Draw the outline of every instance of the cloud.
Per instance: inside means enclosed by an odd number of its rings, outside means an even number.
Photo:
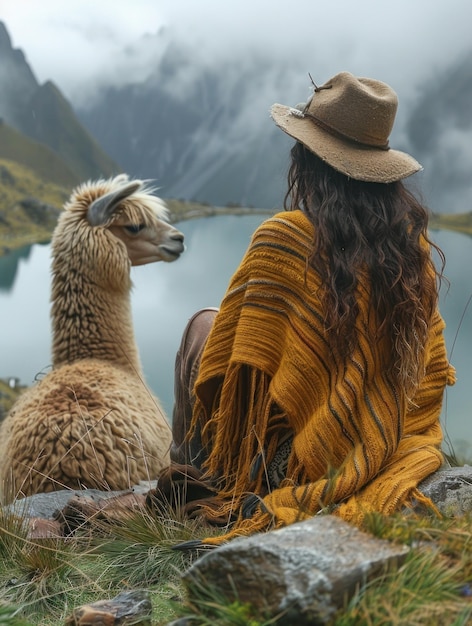
[[[411,140],[407,123],[413,109],[431,84],[440,83],[446,69],[472,48],[469,25],[472,17],[472,4],[467,0],[397,0],[393,2],[374,0],[333,0],[323,3],[312,0],[243,0],[220,2],[208,0],[42,0],[1,0],[0,19],[5,22],[15,48],[21,48],[40,83],[52,79],[78,110],[87,108],[100,86],[139,83],[156,74],[164,53],[176,62],[160,86],[183,98],[200,97],[196,105],[208,110],[208,121],[194,138],[215,156],[214,163],[222,158],[221,137],[236,150],[239,145],[260,134],[261,123],[268,125],[268,108],[274,102],[294,104],[310,96],[311,88],[308,72],[319,85],[341,70],[385,80],[398,92],[400,105],[391,139],[391,146],[409,151]],[[451,167],[444,168],[444,159],[451,165],[452,156],[439,158],[436,150],[434,155],[422,155],[422,162],[429,170],[424,182],[440,205],[444,204],[444,177],[450,178]],[[208,91],[220,90],[219,102],[229,109],[235,104],[229,134],[226,127],[219,134],[218,119],[211,102],[205,102],[203,68],[211,69],[221,64],[218,80]],[[444,155],[461,155],[456,171],[462,175],[470,162],[466,140],[452,134],[441,138]],[[185,175],[194,187],[198,182],[195,171],[187,166]],[[252,80],[258,88],[245,89],[247,80]],[[467,186],[461,177],[461,188]]]
[[[15,47],[23,49],[40,83],[51,78],[69,98],[75,97],[101,79],[113,83],[143,80],[153,71],[170,38],[192,48],[192,61],[211,65],[224,59],[239,63],[250,63],[255,55],[261,55],[284,67],[289,66],[298,72],[311,72],[317,81],[323,82],[339,71],[348,70],[359,75],[369,75],[389,82],[402,95],[414,98],[416,86],[423,80],[434,80],[435,75],[470,45],[469,27],[472,11],[470,0],[398,0],[394,3],[375,0],[333,0],[323,4],[309,0],[288,1],[242,0],[231,3],[212,0],[70,0],[1,0],[0,17],[6,24]]]
[[[40,84],[51,78],[69,98],[104,76],[115,83],[123,79],[123,75],[139,77],[141,71],[144,79],[149,70],[149,63],[154,54],[152,45],[143,46],[139,53],[139,59],[133,52],[133,44],[159,31],[163,23],[159,13],[155,8],[155,3],[148,0],[135,0],[128,2],[116,2],[112,0],[66,0],[45,0],[39,3],[34,0],[2,0],[0,11],[0,20],[4,21],[12,39],[13,47],[22,49]]]

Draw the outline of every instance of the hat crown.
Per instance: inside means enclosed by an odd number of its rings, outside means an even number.
[[[394,90],[387,84],[377,80],[366,78],[358,78],[347,72],[342,72],[320,87],[316,88],[312,96],[305,106],[304,113],[309,116],[314,118],[314,121],[326,126],[330,130],[356,142],[369,146],[381,148],[388,148],[388,140],[393,126],[398,105],[398,99]]]

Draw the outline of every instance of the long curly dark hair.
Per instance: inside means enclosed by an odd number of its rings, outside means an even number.
[[[319,273],[326,288],[326,303],[325,324],[334,352],[346,359],[358,343],[355,324],[359,309],[356,297],[356,288],[360,274],[370,276],[370,308],[377,316],[377,329],[371,341],[388,340],[391,346],[389,361],[383,365],[390,368],[397,382],[411,394],[424,373],[424,350],[432,317],[437,305],[439,285],[445,265],[444,253],[428,237],[428,211],[406,187],[402,181],[385,184],[359,181],[348,177],[334,169],[297,141],[291,151],[291,163],[288,175],[288,190],[283,204],[286,210],[302,209],[314,224],[314,244],[309,263]],[[437,270],[431,255],[431,248],[435,249],[439,257],[441,268]]]

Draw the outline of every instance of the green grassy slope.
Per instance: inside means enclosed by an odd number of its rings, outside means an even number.
[[[433,214],[430,220],[430,229],[441,229],[455,231],[472,236],[472,211],[464,213],[446,214]]]
[[[71,187],[77,184],[80,180],[77,174],[75,174],[53,150],[47,146],[31,139],[19,132],[0,120],[0,159],[4,159],[21,164],[32,171],[41,179],[47,181],[66,187]]]
[[[38,242],[48,241],[55,226],[60,209],[70,193],[70,189],[51,182],[46,182],[32,170],[15,162],[0,158],[0,255],[21,246]]]

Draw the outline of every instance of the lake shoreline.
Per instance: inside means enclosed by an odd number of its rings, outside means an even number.
[[[170,199],[165,199],[169,214],[169,222],[173,224],[190,220],[208,217],[231,215],[241,216],[256,215],[265,215],[270,216],[284,209],[278,208],[273,209],[236,206],[221,207],[190,201]],[[54,229],[47,230],[32,224],[32,229],[6,235],[0,234],[0,258],[24,246],[49,243]],[[429,222],[429,230],[446,230],[472,236],[472,212],[457,214],[442,214],[432,213]]]
[[[169,222],[173,224],[190,220],[208,217],[231,215],[241,216],[260,215],[267,215],[267,218],[282,209],[271,209],[244,207],[218,207],[191,202],[170,200],[165,200],[169,211]],[[50,230],[39,229],[35,227],[30,230],[17,233],[10,233],[6,236],[0,236],[0,257],[5,256],[23,247],[38,244],[46,244],[50,242],[54,228]]]

